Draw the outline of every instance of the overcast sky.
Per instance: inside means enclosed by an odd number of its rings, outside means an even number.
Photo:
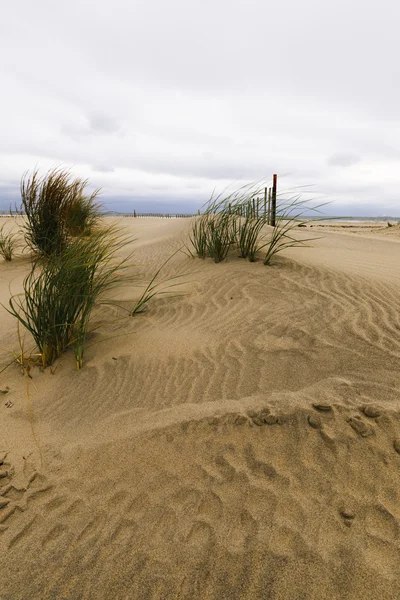
[[[102,196],[108,207],[118,210],[193,210],[204,203],[213,191],[237,180],[255,180],[279,173],[281,188],[310,184],[324,199],[332,200],[335,214],[400,215],[400,3],[396,0],[138,0],[71,0],[67,2],[15,0],[2,4],[0,26],[0,154],[0,208],[8,208],[11,198],[17,198],[21,173],[36,166],[44,170],[56,164],[71,166],[76,174],[89,178],[95,187],[102,187]]]

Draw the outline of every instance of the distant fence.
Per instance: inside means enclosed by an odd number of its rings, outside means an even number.
[[[265,222],[269,225],[276,226],[276,213],[277,187],[278,175],[274,173],[272,187],[269,188],[265,187],[263,197],[252,197],[245,203],[241,203],[237,206],[228,204],[228,212],[240,216],[248,218],[258,218],[263,216]]]
[[[278,175],[273,173],[272,182],[272,187],[269,188],[265,187],[263,198],[252,198],[247,205],[240,206],[239,213],[243,216],[250,216],[257,219],[263,213],[266,223],[275,227],[276,223],[276,211],[277,189]],[[180,214],[158,213],[140,213],[135,211],[133,213],[124,213],[123,216],[138,218],[147,218],[151,217],[166,218],[190,218],[196,216],[195,214]],[[231,210],[231,206],[229,203],[229,210]],[[199,215],[200,211],[196,213]]]
[[[277,182],[278,178],[277,174],[273,174],[273,184],[271,188],[264,187],[264,198],[252,198],[247,205],[241,205],[239,214],[242,216],[257,218],[263,214],[267,224],[275,227],[276,223],[276,210],[277,188]]]
[[[268,224],[275,226],[276,222],[276,209],[277,187],[277,182],[278,176],[274,173],[272,187],[269,188],[265,187],[263,198],[252,198],[247,205],[240,206],[240,215],[245,216],[259,217],[262,213]],[[191,218],[200,214],[200,210],[195,214],[171,213],[144,213],[134,210],[133,213],[122,213],[111,211],[102,214],[105,216],[117,216],[139,218]],[[2,213],[0,217],[8,217],[13,215]],[[229,204],[229,209],[231,208]]]
[[[192,214],[181,214],[159,213],[140,213],[135,211],[132,213],[122,213],[122,216],[126,217],[141,218],[149,218],[153,217],[158,218],[190,218],[196,215]]]
[[[161,218],[190,218],[196,215],[194,214],[181,214],[159,213],[136,213],[136,211],[133,213],[120,213],[114,212],[104,213],[103,216],[112,216],[117,217],[121,216],[123,217],[146,218],[154,217]],[[15,216],[8,213],[0,213],[0,218],[9,218]]]

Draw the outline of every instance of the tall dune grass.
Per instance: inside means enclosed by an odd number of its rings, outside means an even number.
[[[262,196],[266,182],[260,182],[243,186],[228,195],[223,193],[216,197],[212,196],[209,202],[205,205],[203,214],[194,218],[189,238],[195,255],[201,258],[212,257],[216,263],[223,260],[228,256],[230,249],[238,249],[240,258],[246,258],[252,263],[259,257],[261,250],[265,249],[264,264],[268,266],[276,255],[287,248],[306,244],[310,240],[294,237],[294,230],[305,223],[305,214],[320,213],[319,208],[324,205],[313,206],[309,200],[302,200],[301,196],[289,196],[284,193],[278,196],[276,208],[276,227],[267,227],[267,215],[265,211],[259,211],[257,198]]]
[[[66,227],[67,231],[71,236],[88,235],[94,231],[99,225],[101,214],[101,205],[95,201],[100,190],[95,190],[90,196],[78,195],[74,198],[72,198],[66,212]],[[87,182],[81,182],[82,191]]]
[[[215,263],[219,263],[225,259],[235,240],[235,216],[228,212],[222,210],[222,212],[208,216],[207,229],[207,255],[213,259]]]
[[[192,223],[192,228],[189,234],[189,240],[192,246],[195,253],[199,258],[204,259],[207,257],[208,222],[209,215],[205,214],[207,215],[196,216]]]
[[[18,245],[18,241],[17,234],[11,231],[6,231],[4,223],[0,228],[0,256],[2,256],[5,261],[11,261],[16,249]]]
[[[225,195],[224,192],[214,197],[214,193],[204,208],[203,214],[194,218],[189,238],[196,255],[201,258],[209,257],[218,262],[224,261],[230,250],[237,245],[238,239],[245,243],[245,234],[243,228],[243,215],[246,221],[246,211],[256,196],[261,193],[260,185],[249,184],[241,187]]]
[[[208,213],[195,217],[189,237],[195,253],[200,258],[210,257],[217,263],[224,260],[235,241],[235,217],[227,212],[221,212],[216,214]]]
[[[314,207],[310,206],[308,201],[303,201],[299,195],[291,198],[284,198],[277,202],[276,221],[276,225],[271,231],[264,260],[264,265],[270,265],[273,258],[285,249],[295,247],[304,246],[314,238],[299,238],[292,236],[299,226],[304,226],[306,223],[305,214],[310,212],[314,213],[318,213],[323,204]]]
[[[236,242],[241,258],[246,258],[251,262],[255,262],[257,253],[268,243],[264,241],[262,234],[264,226],[266,223],[266,217],[263,215],[258,217],[254,217],[249,213],[244,217],[239,217],[236,222]]]
[[[116,259],[116,253],[130,241],[125,237],[121,236],[113,226],[92,235],[75,239],[60,253],[52,255],[51,260],[34,262],[30,272],[23,282],[23,293],[10,298],[8,311],[30,332],[38,348],[43,366],[51,365],[69,347],[73,346],[77,368],[81,369],[91,314],[95,304],[102,301],[106,292],[123,281],[127,259],[121,260]]]
[[[28,246],[34,253],[40,256],[49,256],[62,252],[68,244],[68,237],[91,227],[96,216],[97,207],[94,203],[98,190],[88,197],[83,194],[88,181],[73,177],[68,170],[58,167],[52,169],[41,178],[37,169],[30,175],[26,172],[21,179],[21,204],[19,212],[26,215],[26,222],[24,226],[25,239]]]

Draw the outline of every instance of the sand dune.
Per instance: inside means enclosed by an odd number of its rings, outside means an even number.
[[[165,267],[166,276],[183,275],[180,293],[157,297],[143,316],[116,321],[118,310],[109,307],[98,317],[108,322],[92,336],[82,371],[75,373],[73,357],[66,354],[53,372],[34,369],[28,383],[14,364],[0,374],[0,389],[11,388],[0,400],[0,532],[0,600],[61,599],[264,599],[307,600],[399,599],[400,595],[400,420],[399,398],[400,320],[399,314],[400,246],[397,239],[323,231],[310,248],[288,250],[270,268],[233,257],[218,265],[177,253]],[[149,278],[171,252],[179,248],[188,228],[187,220],[124,220],[124,224],[135,236],[133,261],[140,276]],[[17,260],[10,264],[0,263],[0,301],[7,303],[9,281],[17,292],[28,264]],[[1,347],[17,349],[15,322],[3,309],[0,324]],[[137,292],[135,287],[119,291],[118,301],[127,307]],[[10,359],[5,349],[0,356],[0,370]]]

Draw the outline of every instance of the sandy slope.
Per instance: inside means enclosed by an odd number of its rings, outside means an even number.
[[[25,379],[13,365],[0,375],[0,390],[9,385],[10,393],[0,397],[0,450],[5,454],[0,490],[0,575],[0,600],[160,599],[396,599],[400,597],[400,457],[393,444],[400,435],[399,385],[400,331],[400,245],[397,240],[326,232],[311,248],[290,250],[270,268],[232,258],[218,265],[177,254],[166,267],[166,274],[185,274],[184,295],[157,297],[144,317],[116,320],[121,314],[113,308],[98,316],[109,323],[93,336],[82,371],[74,372],[73,357],[66,354],[53,373],[34,370],[28,387],[35,438],[30,425]],[[188,224],[185,220],[124,220],[136,235],[134,259],[138,272],[149,277],[182,240]],[[28,264],[17,260],[10,265],[0,264],[1,302],[7,302],[9,281],[17,292]],[[1,347],[17,349],[13,319],[2,310],[0,324]],[[120,304],[130,306],[138,288],[121,290]],[[10,357],[3,351],[0,362],[4,367]]]

